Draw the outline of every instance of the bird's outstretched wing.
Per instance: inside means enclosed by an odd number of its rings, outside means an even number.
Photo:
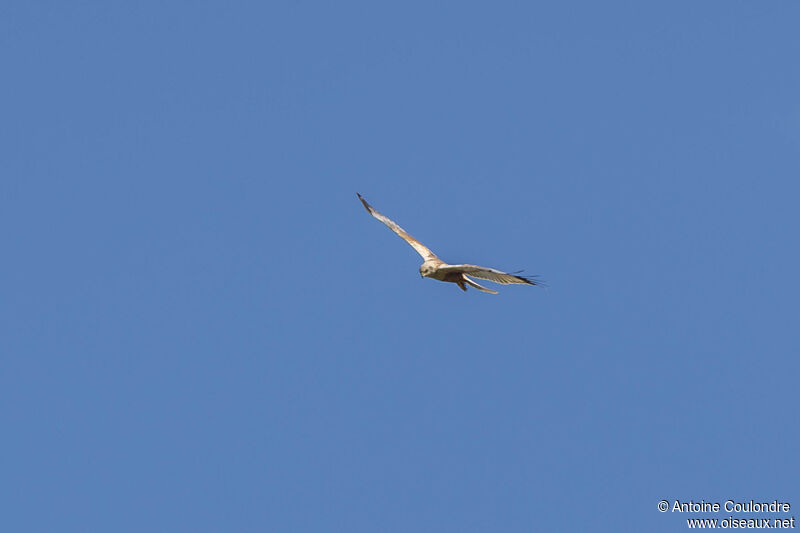
[[[542,282],[534,277],[527,277],[503,272],[495,269],[467,264],[461,264],[459,265],[450,265],[439,267],[438,271],[445,272],[460,272],[473,277],[487,280],[501,284],[526,284],[542,286]]]
[[[411,236],[392,220],[375,210],[361,195],[357,193],[358,197],[366,209],[370,214],[388,227],[415,249],[425,260],[434,259],[438,259],[436,255],[429,249]]]

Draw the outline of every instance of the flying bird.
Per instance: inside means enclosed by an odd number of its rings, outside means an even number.
[[[450,265],[441,260],[428,248],[411,236],[396,223],[373,208],[361,195],[357,193],[359,199],[369,213],[388,227],[417,251],[422,257],[424,261],[419,270],[421,276],[441,281],[455,283],[465,292],[469,286],[481,291],[494,294],[498,292],[482,286],[475,282],[471,277],[487,280],[500,284],[525,284],[537,286],[544,284],[537,279],[504,272],[490,268],[467,264]]]

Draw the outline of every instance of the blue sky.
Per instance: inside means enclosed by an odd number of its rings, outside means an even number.
[[[798,327],[800,95],[800,6],[793,2],[521,2],[517,3],[125,2],[12,2],[0,6],[2,263],[0,387],[2,531],[683,531],[686,515],[657,512],[658,500],[786,500],[799,509]],[[497,297],[419,278],[417,254],[362,209],[356,191],[449,262],[468,262],[543,276],[550,288],[503,287]]]

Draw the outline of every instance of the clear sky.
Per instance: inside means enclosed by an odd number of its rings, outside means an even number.
[[[2,293],[0,297],[0,530],[5,531],[319,531],[374,532],[683,531],[686,515],[658,512],[659,500],[787,500],[800,517],[799,329],[800,4],[791,1],[551,2],[5,2],[0,7],[0,229]],[[467,262],[543,276],[550,288],[508,286],[494,296],[419,277],[420,256],[362,209],[356,191],[449,262]]]

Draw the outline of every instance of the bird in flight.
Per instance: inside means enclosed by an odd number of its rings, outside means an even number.
[[[392,220],[375,210],[361,195],[357,193],[358,197],[368,212],[375,218],[382,222],[411,246],[423,257],[424,261],[419,270],[422,277],[426,277],[441,281],[455,283],[465,292],[469,286],[481,291],[494,294],[498,292],[482,286],[475,282],[471,277],[487,280],[500,284],[525,284],[537,286],[544,284],[537,279],[503,272],[495,269],[468,264],[450,265],[441,260],[429,249],[411,236]]]

